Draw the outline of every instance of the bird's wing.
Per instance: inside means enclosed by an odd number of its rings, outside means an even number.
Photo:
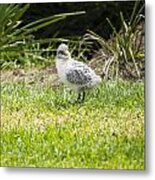
[[[88,66],[82,63],[77,62],[77,63],[72,64],[72,66],[71,67],[67,69],[66,76],[68,81],[73,84],[82,85],[89,83],[92,79],[91,70]]]

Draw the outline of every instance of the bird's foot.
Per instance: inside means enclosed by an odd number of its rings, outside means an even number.
[[[70,100],[69,99],[69,103],[73,105],[77,103],[77,100],[72,100],[74,99]]]
[[[69,103],[75,105],[73,104],[78,104],[83,103],[83,101],[79,99],[73,99],[75,100],[70,100]]]
[[[84,102],[85,94],[84,90],[82,93],[81,91],[78,95],[77,99],[75,100],[70,100],[70,102],[71,104],[82,103]]]

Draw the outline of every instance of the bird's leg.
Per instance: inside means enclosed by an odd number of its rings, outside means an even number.
[[[77,102],[80,102],[81,98],[81,92],[78,93]]]
[[[82,91],[82,97],[81,102],[83,102],[85,98],[85,91]]]
[[[85,92],[83,91],[79,92],[78,95],[77,102],[82,103],[84,101],[85,97]]]

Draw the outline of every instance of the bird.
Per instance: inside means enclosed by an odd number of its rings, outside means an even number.
[[[77,99],[73,102],[77,102],[81,103],[84,101],[85,97],[85,91],[88,89],[90,89],[97,86],[101,81],[101,77],[94,72],[88,65],[80,61],[78,61],[74,59],[71,57],[71,53],[69,51],[68,45],[64,43],[62,43],[58,46],[56,54],[56,67],[58,75],[58,76],[63,83],[67,85],[70,89],[74,91],[78,94]]]

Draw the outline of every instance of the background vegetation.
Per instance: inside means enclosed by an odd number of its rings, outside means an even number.
[[[60,42],[66,42],[69,46],[73,56],[80,60],[86,61],[95,67],[99,74],[107,79],[121,77],[129,79],[138,79],[144,78],[144,70],[145,72],[144,60],[144,1],[130,1],[120,2],[114,1],[116,2],[103,2],[55,3],[35,4],[1,5],[1,24],[0,49],[1,69],[38,66],[45,67],[54,63],[55,52],[57,47]]]
[[[30,7],[27,12],[23,15],[24,24],[26,24],[43,17],[47,17],[55,14],[62,13],[66,13],[78,11],[86,11],[86,13],[81,16],[73,17],[75,18],[69,17],[69,19],[65,19],[64,21],[58,22],[52,26],[49,26],[35,33],[37,38],[41,37],[44,38],[48,38],[53,36],[53,34],[54,34],[59,37],[68,37],[72,36],[73,37],[79,35],[77,36],[82,36],[86,33],[87,29],[90,29],[100,35],[107,39],[109,39],[111,34],[112,34],[112,30],[105,19],[108,17],[114,25],[118,31],[121,27],[121,22],[119,17],[119,13],[122,12],[124,16],[126,21],[130,20],[134,5],[135,5],[135,1],[126,1],[122,3],[121,1],[117,1],[113,2],[107,1],[106,3],[102,2],[79,2],[69,3],[71,2],[63,3],[41,3],[43,4],[37,3],[31,4]],[[138,9],[142,7],[144,3],[144,1],[140,1]],[[143,8],[142,14],[144,15],[144,10]]]
[[[93,2],[71,3],[21,4],[0,4],[0,55],[1,79],[1,166],[41,167],[88,168],[111,169],[144,169],[144,153],[145,149],[144,128],[144,85],[145,67],[144,36],[145,16],[144,1],[125,1],[123,2],[116,1],[112,2]],[[68,44],[73,57],[88,64],[104,79],[99,87],[87,93],[86,101],[82,104],[70,105],[69,99],[75,98],[75,93],[70,94],[68,89],[59,82],[55,66],[55,52],[57,47],[62,41]]]

